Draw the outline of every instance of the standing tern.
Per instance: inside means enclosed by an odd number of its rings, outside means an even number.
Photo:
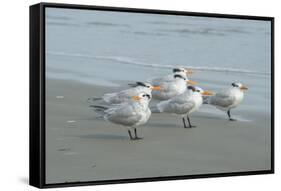
[[[186,116],[189,126],[189,128],[196,127],[196,126],[191,125],[189,115],[194,112],[198,110],[201,106],[203,102],[203,100],[202,95],[209,96],[209,95],[213,95],[211,92],[207,91],[202,91],[204,90],[198,87],[188,86],[186,91],[184,93],[174,97],[168,100],[160,102],[156,106],[151,108],[152,112],[155,113],[170,113],[175,114],[181,117],[184,125],[184,128],[187,128],[185,117]]]
[[[158,86],[152,86],[152,85],[148,83],[138,82],[134,83],[136,84],[128,84],[133,87],[132,88],[120,91],[121,92],[109,93],[105,94],[100,98],[89,98],[88,101],[102,100],[106,103],[111,104],[117,104],[130,100],[132,96],[140,94],[142,92],[146,93],[150,95],[152,90],[159,91],[161,88]]]
[[[141,139],[137,134],[137,130],[136,128],[140,126],[145,124],[151,116],[151,112],[148,106],[151,99],[151,94],[143,93],[140,94],[135,96],[131,96],[131,100],[119,104],[107,106],[92,105],[91,107],[93,107],[95,112],[101,117],[107,121],[116,124],[126,127],[128,129],[128,133],[131,140],[134,140]],[[135,136],[133,137],[131,133],[132,129],[134,132]]]
[[[152,91],[153,98],[160,100],[167,100],[173,97],[181,94],[185,92],[188,84],[194,85],[198,83],[189,80],[182,75],[181,75],[177,73],[177,74],[174,75],[174,79],[170,81],[164,81],[159,83],[160,91]]]
[[[221,110],[226,111],[227,111],[227,114],[230,121],[236,121],[236,119],[234,119],[231,117],[230,110],[238,106],[242,101],[244,97],[244,91],[248,89],[247,87],[240,83],[232,83],[230,88],[217,93],[213,96],[207,98],[205,102],[208,104],[212,105]]]

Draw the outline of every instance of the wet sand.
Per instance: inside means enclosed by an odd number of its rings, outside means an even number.
[[[248,171],[265,170],[270,169],[270,113],[254,112],[241,107],[233,110],[233,116],[242,119],[235,122],[228,121],[225,113],[218,111],[213,107],[204,105],[199,111],[191,115],[191,122],[198,127],[184,130],[181,119],[168,114],[153,114],[146,125],[138,129],[138,134],[144,138],[138,141],[130,141],[127,132],[124,128],[96,118],[94,112],[88,107],[87,98],[93,96],[99,96],[105,93],[117,90],[117,88],[88,85],[72,81],[47,79],[46,128],[46,183],[53,183],[120,179],[182,175]]]

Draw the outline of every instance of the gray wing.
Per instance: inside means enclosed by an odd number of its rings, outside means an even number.
[[[155,86],[157,86],[161,85],[161,83],[169,81],[172,81],[173,79],[173,75],[166,75],[166,76],[155,78],[150,80],[150,83]]]
[[[111,108],[107,110],[106,109],[106,113],[105,118],[110,121],[114,123],[126,126],[132,126],[136,124],[141,119],[141,115],[137,114],[131,105],[127,104],[122,104],[124,105],[120,105],[120,107]]]
[[[156,98],[154,99],[166,100],[164,99],[169,99],[177,95],[178,95],[177,87],[176,86],[174,82],[175,81],[165,81],[167,82],[162,82],[158,84],[161,86],[162,90],[160,91],[153,91],[152,93],[152,97]]]
[[[133,88],[129,89],[123,90],[122,91],[114,93],[109,93],[104,95],[103,98],[107,103],[111,103],[115,104],[116,103],[120,103],[129,99],[130,99],[131,96],[135,95],[134,92],[135,89]]]
[[[169,100],[161,102],[157,105],[160,111],[163,112],[173,113],[180,114],[185,114],[187,113],[194,108],[195,104],[195,102],[191,99],[186,96],[187,95],[182,94],[182,95],[177,96]]]
[[[229,94],[231,92],[227,91],[223,91],[223,92],[216,93],[215,95],[209,98],[209,104],[211,104],[217,106],[223,107],[227,107],[233,104],[234,102],[234,97]]]

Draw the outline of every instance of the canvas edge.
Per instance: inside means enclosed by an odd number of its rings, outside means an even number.
[[[43,188],[44,182],[43,171],[43,154],[42,156],[43,148],[42,137],[46,136],[42,131],[42,93],[42,74],[42,44],[41,42],[43,37],[42,32],[42,4],[36,4],[29,7],[29,66],[29,87],[29,150],[29,184],[39,188]]]
[[[128,8],[120,7],[112,7],[68,4],[46,3],[41,3],[30,6],[30,148],[30,158],[29,165],[30,169],[29,173],[30,179],[29,184],[39,188],[48,188],[92,185],[130,183],[175,180],[186,179],[223,177],[252,175],[273,174],[274,172],[274,17],[223,14],[211,13],[188,12],[182,11],[161,10]],[[44,66],[45,56],[44,48],[45,44],[44,24],[44,11],[46,7],[60,8],[81,9],[113,11],[142,13],[161,14],[196,16],[237,19],[262,20],[271,22],[271,96],[272,100],[271,105],[272,116],[271,131],[271,169],[258,171],[236,172],[227,173],[205,174],[180,176],[158,177],[144,178],[130,179],[110,180],[100,181],[78,182],[47,184],[45,182],[45,118],[44,109],[46,108],[41,106],[45,104],[41,101],[46,99],[41,93],[45,93],[45,70]],[[38,15],[39,19],[32,19],[33,15]],[[35,38],[32,34],[34,31],[39,37]],[[37,72],[40,76],[36,75]],[[34,47],[39,47],[38,49]]]
[[[42,2],[41,5],[45,7],[62,8],[71,9],[75,9],[96,10],[112,11],[123,12],[143,13],[154,14],[175,15],[197,16],[204,17],[227,18],[232,19],[237,19],[258,20],[262,20],[266,21],[266,20],[270,21],[275,18],[274,17],[266,16],[244,15],[240,14],[225,14],[219,13],[201,12],[181,11],[175,10],[151,9],[141,8],[121,7],[103,6],[89,5],[71,4]]]
[[[271,22],[271,170],[273,174],[275,171],[275,68],[275,42],[275,18],[273,17],[272,16],[270,20]]]

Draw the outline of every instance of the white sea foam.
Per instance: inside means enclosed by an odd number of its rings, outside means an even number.
[[[47,54],[52,55],[58,56],[73,57],[78,57],[92,59],[96,59],[112,61],[117,62],[123,64],[139,66],[141,67],[166,68],[171,69],[169,68],[173,68],[176,66],[174,65],[165,65],[161,64],[147,63],[133,59],[134,58],[115,56],[97,56],[84,54],[76,53],[57,52],[51,51],[47,51]],[[251,74],[270,75],[270,73],[258,71],[249,70],[245,69],[229,68],[213,67],[203,66],[191,66],[189,65],[188,67],[191,69],[202,71],[224,72],[240,73]],[[179,65],[175,67],[186,67],[186,66],[181,66]]]

